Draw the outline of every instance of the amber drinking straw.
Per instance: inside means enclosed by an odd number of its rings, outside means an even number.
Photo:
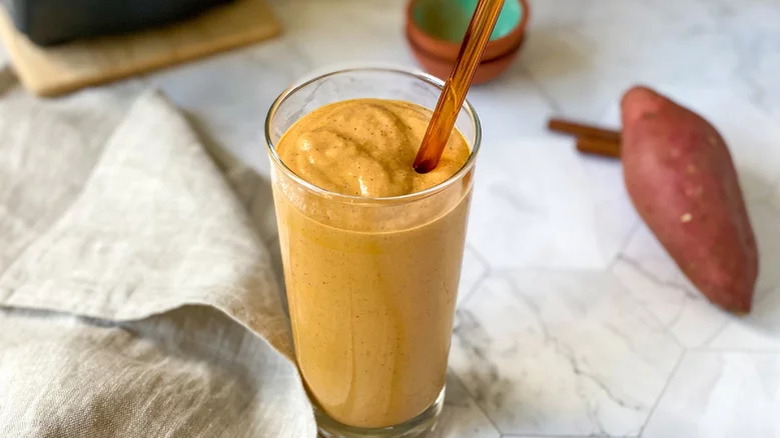
[[[426,173],[436,168],[454,126],[459,110],[463,104],[466,95],[502,8],[504,0],[480,0],[476,8],[464,37],[456,63],[442,91],[422,142],[414,163],[414,169],[419,173]]]

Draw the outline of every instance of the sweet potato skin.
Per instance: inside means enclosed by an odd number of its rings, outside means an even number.
[[[724,140],[714,127],[700,116],[648,88],[634,87],[624,94],[621,104],[623,129],[621,158],[627,190],[638,213],[680,268],[696,287],[714,303],[731,312],[742,313],[749,312],[758,271],[758,251],[733,162]]]

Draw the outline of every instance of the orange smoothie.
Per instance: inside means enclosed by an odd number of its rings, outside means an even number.
[[[361,199],[401,197],[426,190],[448,180],[462,168],[472,153],[461,133],[453,130],[439,167],[428,174],[417,174],[411,167],[432,112],[409,102],[375,99],[357,99],[328,104],[300,118],[281,138],[276,149],[281,161],[300,178],[319,188],[353,198],[336,201],[296,186],[284,176],[274,178],[273,184],[291,321],[298,365],[312,400],[333,419],[350,426],[372,428],[396,425],[415,417],[431,405],[443,389],[471,190],[471,170],[461,179],[417,199],[390,199],[379,208]]]

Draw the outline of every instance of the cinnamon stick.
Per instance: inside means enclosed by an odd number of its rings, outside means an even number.
[[[576,148],[579,152],[589,154],[615,158],[620,158],[620,143],[614,141],[606,140],[602,138],[590,137],[577,137]]]
[[[620,132],[596,127],[560,119],[554,118],[549,120],[548,125],[548,129],[558,132],[570,134],[581,138],[585,137],[599,139],[618,144],[621,142],[621,136]]]

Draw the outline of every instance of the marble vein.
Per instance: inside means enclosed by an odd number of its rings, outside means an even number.
[[[606,274],[527,270],[522,272],[502,272],[491,274],[481,285],[478,293],[462,303],[458,312],[451,357],[452,367],[479,404],[503,433],[520,433],[550,435],[563,434],[628,435],[637,434],[680,352],[679,347],[655,320],[648,314]],[[625,381],[629,367],[632,374],[641,370],[644,381],[638,387]],[[594,294],[578,288],[577,284],[591,284]],[[609,311],[606,306],[619,306],[620,314]]]

